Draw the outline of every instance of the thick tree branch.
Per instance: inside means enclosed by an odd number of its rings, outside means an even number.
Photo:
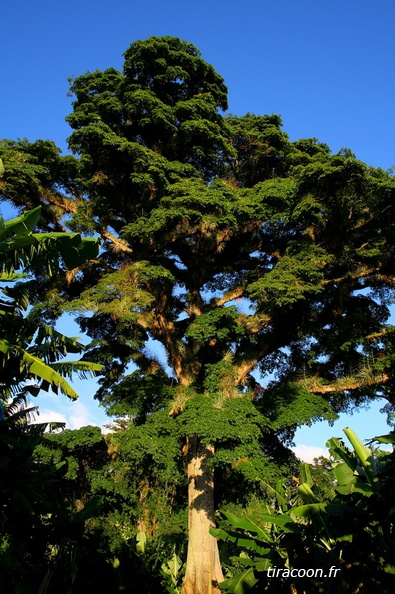
[[[211,307],[220,307],[225,304],[235,299],[242,298],[245,294],[245,290],[246,290],[244,286],[239,286],[225,293],[221,298],[213,299],[211,301]]]
[[[100,228],[100,235],[107,240],[111,242],[113,247],[114,251],[119,252],[131,253],[133,251],[128,245],[125,241],[120,238],[115,236],[111,233],[105,228]]]
[[[322,384],[315,378],[309,378],[296,382],[298,384],[307,389],[310,393],[319,394],[327,394],[339,392],[350,391],[365,387],[377,385],[389,381],[393,377],[384,372],[382,373],[373,375],[369,377],[361,378],[357,376],[346,377],[338,379],[337,381],[329,384]]]
[[[157,299],[155,310],[156,312],[156,318],[154,324],[150,327],[155,333],[157,338],[165,347],[169,355],[171,364],[180,385],[189,385],[192,381],[185,371],[184,358],[180,350],[173,321],[168,319],[166,315],[168,308],[168,296],[164,291]],[[151,294],[154,294],[149,282],[147,287]]]

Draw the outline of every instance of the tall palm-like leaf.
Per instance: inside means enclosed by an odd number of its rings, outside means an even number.
[[[28,380],[36,380],[40,389],[48,390],[50,386],[56,394],[59,390],[74,400],[78,395],[65,378],[75,372],[83,375],[99,373],[100,365],[84,361],[59,362],[60,358],[70,353],[81,353],[85,347],[74,338],[69,338],[27,314],[29,306],[29,285],[23,281],[34,271],[51,275],[60,271],[61,262],[68,269],[75,268],[96,255],[98,251],[98,241],[91,239],[81,239],[80,235],[75,233],[33,233],[40,217],[41,208],[37,208],[5,223],[0,216],[0,283],[4,283],[0,293],[0,395],[3,401],[20,391],[22,385]]]

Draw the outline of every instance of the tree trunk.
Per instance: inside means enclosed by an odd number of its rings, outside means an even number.
[[[196,436],[189,440],[188,463],[187,469],[188,479],[188,521],[189,533],[186,572],[183,588],[183,594],[221,594],[216,584],[224,580],[220,563],[217,540],[209,532],[210,528],[215,527],[214,514],[214,490],[213,471],[207,468],[207,462],[214,454],[214,448],[210,446],[203,446]]]

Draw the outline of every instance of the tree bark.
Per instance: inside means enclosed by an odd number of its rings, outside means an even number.
[[[215,527],[214,514],[214,488],[213,471],[207,468],[207,462],[214,454],[214,447],[202,445],[196,436],[189,439],[188,464],[187,468],[188,480],[188,520],[189,534],[186,571],[183,588],[183,594],[220,594],[220,590],[216,585],[224,579],[220,563],[217,540],[209,532],[210,528]]]

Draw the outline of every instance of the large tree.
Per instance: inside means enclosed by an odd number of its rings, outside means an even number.
[[[283,454],[282,442],[291,439],[297,425],[333,415],[380,393],[390,401],[393,372],[393,330],[387,323],[394,276],[394,180],[388,173],[362,164],[347,148],[333,156],[327,146],[313,139],[290,142],[278,116],[221,116],[228,104],[224,81],[191,44],[169,36],[134,42],[126,51],[124,69],[89,72],[71,81],[75,111],[67,118],[73,130],[68,142],[77,157],[59,157],[51,144],[4,143],[4,152],[13,156],[14,169],[22,173],[32,191],[32,204],[45,204],[50,225],[60,224],[62,214],[73,215],[69,225],[75,231],[100,235],[105,240],[99,262],[76,273],[81,292],[71,294],[73,309],[88,313],[80,317],[82,327],[93,339],[90,357],[105,365],[106,375],[97,396],[118,410],[133,411],[133,424],[143,426],[151,458],[160,457],[166,449],[153,449],[149,429],[158,418],[158,437],[171,435],[183,460],[188,485],[189,543],[183,594],[215,594],[222,576],[216,540],[208,533],[215,522],[214,468],[228,465],[252,481],[273,471],[272,459]],[[4,177],[3,196],[13,200],[13,180]],[[26,162],[42,157],[42,170],[27,171]],[[70,290],[60,287],[58,301],[70,299]]]

